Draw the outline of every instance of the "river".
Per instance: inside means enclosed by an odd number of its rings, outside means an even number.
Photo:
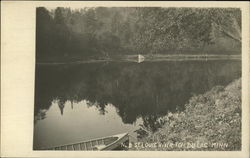
[[[36,149],[70,143],[127,132],[133,136],[136,136],[135,131],[142,125],[154,131],[160,127],[156,120],[170,112],[184,109],[184,105],[189,101],[190,97],[203,93],[218,85],[224,86],[241,76],[241,62],[237,60],[218,60],[214,61],[166,61],[150,62],[148,61],[140,63],[132,62],[107,62],[89,63],[74,65],[36,65],[34,124],[34,149]]]

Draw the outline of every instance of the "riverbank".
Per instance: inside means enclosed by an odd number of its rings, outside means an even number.
[[[192,97],[183,112],[170,113],[161,120],[164,121],[164,125],[157,132],[149,134],[146,138],[142,138],[137,144],[133,144],[132,150],[167,150],[171,151],[186,150],[203,151],[207,150],[212,151],[237,150],[241,150],[241,79],[237,79],[226,87],[217,86],[204,94]]]
[[[144,61],[152,62],[165,61],[199,61],[218,60],[241,60],[241,55],[215,55],[209,54],[211,55],[205,54],[198,54],[200,55],[194,54],[181,54],[171,55],[159,54],[149,55],[147,54],[142,56],[144,56]],[[104,62],[118,61],[123,62],[137,62],[138,60],[138,55],[115,55],[117,56],[107,57],[94,57],[86,59],[78,59],[74,58],[70,59],[63,59],[56,61],[58,60],[53,59],[49,61],[37,61],[36,65],[63,65],[91,63]]]

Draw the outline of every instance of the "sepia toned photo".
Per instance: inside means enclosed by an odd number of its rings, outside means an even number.
[[[240,8],[163,7],[44,7],[36,7],[35,34],[35,68],[33,150],[62,150],[103,151],[107,150],[132,151],[241,151],[242,146],[242,20]]]
[[[1,96],[0,157],[29,157],[36,158],[40,157],[133,158],[214,158],[249,158],[250,126],[250,90],[250,79],[249,6],[250,2],[188,1],[125,1],[8,1],[1,1]]]

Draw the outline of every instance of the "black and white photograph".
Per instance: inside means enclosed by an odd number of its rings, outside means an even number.
[[[36,7],[36,54],[35,77],[34,128],[33,150],[117,150],[136,151],[140,150],[153,151],[237,151],[241,150],[241,54],[241,9],[235,8],[135,7],[80,7],[75,8],[65,7],[46,8],[42,7]]]
[[[211,158],[249,158],[250,150],[250,64],[250,20],[250,2],[228,2],[210,1],[205,2],[191,1],[187,2],[181,1],[81,1],[8,1],[1,1],[1,96],[0,157],[23,158],[57,157],[96,158]]]

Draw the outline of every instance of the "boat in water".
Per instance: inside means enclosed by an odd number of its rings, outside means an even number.
[[[140,63],[144,61],[145,59],[145,57],[143,55],[139,54],[138,57],[138,63]]]
[[[86,151],[111,150],[125,150],[125,149],[128,145],[129,141],[129,137],[128,133],[122,133],[124,134],[120,134],[106,137],[94,139],[91,140],[74,143],[63,145],[42,149],[40,150],[79,150]]]

